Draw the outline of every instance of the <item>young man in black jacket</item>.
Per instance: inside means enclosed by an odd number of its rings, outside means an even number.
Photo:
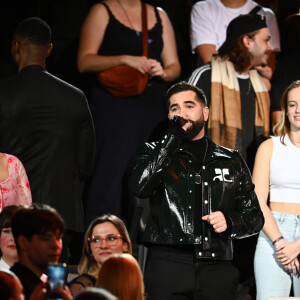
[[[205,136],[205,126],[209,113],[204,93],[200,89],[185,82],[180,82],[171,87],[168,92],[170,126],[164,138],[159,142],[148,144],[138,153],[131,172],[130,184],[134,193],[141,198],[150,197],[150,213],[143,239],[149,250],[149,255],[145,273],[146,291],[151,299],[227,299],[234,300],[238,283],[238,271],[231,263],[233,256],[232,239],[248,237],[259,232],[265,222],[256,195],[248,167],[237,151],[219,146]]]

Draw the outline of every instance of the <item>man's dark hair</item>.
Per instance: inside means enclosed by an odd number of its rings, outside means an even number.
[[[49,25],[43,20],[37,17],[31,17],[33,18],[29,18],[25,19],[18,24],[14,33],[15,36],[19,36],[32,44],[43,45],[48,45],[51,41],[51,29]]]
[[[186,91],[191,91],[195,92],[196,96],[196,99],[205,106],[207,106],[207,102],[206,97],[203,91],[197,87],[188,83],[184,81],[182,81],[175,84],[168,89],[166,94],[168,103],[168,107],[170,103],[170,98],[175,94]]]
[[[266,19],[264,16],[259,15],[254,12],[261,9],[258,5],[250,14],[240,15],[232,20],[229,24],[226,31],[226,39],[218,50],[219,56],[223,59],[227,59],[232,62],[237,72],[243,71],[251,65],[252,55],[244,45],[243,41],[243,37],[246,36],[253,40],[261,28],[267,28]]]
[[[220,53],[219,56],[223,59],[227,59],[233,63],[234,67],[237,72],[241,72],[248,68],[251,64],[251,63],[253,56],[245,46],[244,47],[243,38],[245,36],[240,36],[237,40],[234,45],[231,49],[224,53]],[[253,32],[246,34],[249,38],[253,40],[258,32],[258,30]]]
[[[246,35],[253,32],[258,31],[263,28],[267,28],[266,19],[265,17],[257,14],[253,12],[245,15],[240,15],[229,22],[226,32],[226,39],[223,43],[218,50],[219,54],[228,53],[233,47],[239,37]]]
[[[31,206],[25,207],[21,207],[17,210],[12,219],[12,229],[15,241],[18,249],[18,236],[24,235],[29,241],[33,235],[38,234],[44,234],[50,231],[56,232],[58,230],[62,235],[65,230],[65,225],[64,221],[57,211],[53,208],[47,205],[43,204],[34,204]]]

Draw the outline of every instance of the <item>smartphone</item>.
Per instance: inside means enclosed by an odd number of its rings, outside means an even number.
[[[47,299],[61,299],[60,295],[54,292],[55,289],[60,288],[64,289],[66,282],[66,264],[49,264],[48,266],[47,277],[48,275],[47,284]]]

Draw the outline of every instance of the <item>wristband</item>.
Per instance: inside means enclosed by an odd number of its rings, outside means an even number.
[[[281,240],[285,238],[282,236],[278,237],[280,238],[275,239],[272,243],[274,246],[275,244],[276,243]]]

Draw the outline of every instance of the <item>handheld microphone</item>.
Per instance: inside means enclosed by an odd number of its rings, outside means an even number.
[[[182,126],[188,122],[188,120],[184,119],[181,117],[177,115],[174,115],[173,119],[172,120],[176,125],[181,126]]]

